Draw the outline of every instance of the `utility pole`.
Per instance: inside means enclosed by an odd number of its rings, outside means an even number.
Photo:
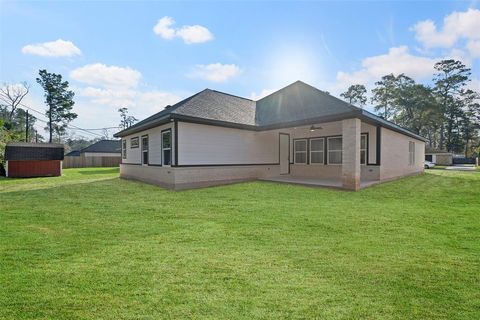
[[[28,141],[29,131],[29,110],[27,110],[26,113],[26,129],[25,142],[30,142]]]
[[[38,131],[35,130],[35,142],[38,143]]]

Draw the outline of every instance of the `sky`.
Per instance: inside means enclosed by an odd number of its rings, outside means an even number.
[[[43,113],[46,108],[42,89],[35,81],[39,69],[61,74],[75,93],[74,111],[79,117],[71,123],[80,128],[94,129],[119,126],[118,107],[128,107],[131,114],[140,120],[206,88],[217,90],[256,100],[297,80],[301,80],[337,96],[352,84],[364,84],[369,90],[383,75],[404,73],[419,82],[429,84],[433,75],[435,62],[445,58],[461,59],[473,71],[470,86],[480,92],[480,1],[280,1],[209,2],[111,1],[0,1],[0,82],[13,84],[27,81],[32,89],[24,104]],[[92,138],[94,134],[76,130],[70,132]],[[118,130],[110,128],[110,135]]]

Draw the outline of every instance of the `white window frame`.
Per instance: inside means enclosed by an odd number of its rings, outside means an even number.
[[[172,130],[170,129],[166,129],[166,130],[161,132],[161,152],[162,166],[169,167],[171,166],[173,161],[172,146],[173,139],[172,138]],[[170,147],[166,148],[164,146],[163,140],[164,141],[163,137],[165,134],[169,134],[170,136]],[[164,151],[166,150],[170,150],[170,164],[165,164],[165,160]]]
[[[294,152],[294,164],[305,165],[309,164],[308,163],[308,139],[295,139],[294,142],[293,150]],[[296,148],[296,143],[301,141],[305,142],[305,151],[297,151]],[[297,162],[296,155],[297,153],[301,153],[305,154],[305,162],[300,162],[302,163]]]
[[[310,138],[309,141],[309,164],[314,165],[324,165],[325,163],[325,142],[325,138],[321,137],[323,138]],[[321,153],[322,155],[322,162],[320,163],[316,163],[312,162],[312,153]],[[312,141],[317,141],[320,140],[322,141],[322,148],[320,151],[316,150],[312,150]]]
[[[127,143],[126,139],[122,139],[122,159],[127,159]]]
[[[139,148],[139,137],[137,136],[138,137],[134,137],[130,138],[130,147],[131,149],[138,148]]]
[[[409,141],[409,164],[410,166],[414,166],[415,164],[415,142],[411,141]]]
[[[148,166],[149,164],[149,136],[147,135],[145,135],[141,137],[141,164],[144,166]],[[143,143],[144,139],[147,139],[147,147],[148,148],[144,149],[144,145]],[[144,163],[144,158],[146,152],[147,156],[147,163]]]
[[[330,165],[342,165],[343,163],[343,137],[341,136],[337,136],[333,137],[327,137],[327,164]],[[342,149],[336,150],[338,149],[331,150],[330,147],[330,140],[332,140],[333,139],[341,139],[342,141]],[[341,154],[341,159],[340,163],[330,163],[330,153],[333,152],[340,152]]]
[[[361,139],[360,142],[360,164],[363,165],[367,165],[368,163],[368,135],[366,134],[361,134],[361,138],[364,137],[365,137],[365,147],[366,148],[362,149],[361,144]],[[365,163],[362,163],[361,158],[361,152],[364,151],[365,153]]]

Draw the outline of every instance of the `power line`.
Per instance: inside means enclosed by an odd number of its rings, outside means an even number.
[[[81,128],[71,124],[70,124],[66,126],[68,129],[75,130],[79,130],[89,134],[101,137],[103,137],[104,136],[95,132],[90,132],[93,130],[104,130],[113,129],[117,129],[120,127],[113,127],[95,128],[87,129]],[[45,115],[41,112],[22,103],[20,103],[20,105],[43,116]],[[46,121],[36,118],[41,121],[48,124],[48,121]]]

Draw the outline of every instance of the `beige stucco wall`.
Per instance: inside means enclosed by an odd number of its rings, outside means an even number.
[[[398,177],[421,173],[424,171],[425,146],[424,142],[382,127],[381,130],[381,155],[380,178],[382,180],[388,180]],[[409,164],[409,141],[413,141],[415,144],[415,163],[412,165]]]

